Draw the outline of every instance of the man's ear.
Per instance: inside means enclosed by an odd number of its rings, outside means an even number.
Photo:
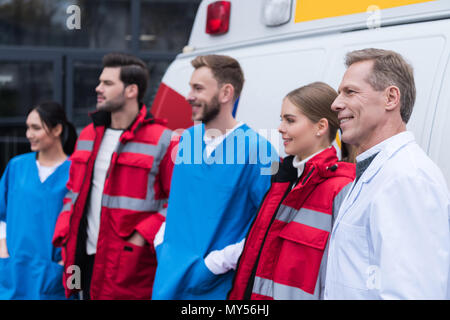
[[[233,101],[234,95],[234,88],[231,84],[227,83],[228,84],[224,84],[220,89],[219,100],[220,103],[224,104],[230,101]]]
[[[127,86],[125,89],[125,94],[126,98],[132,99],[136,98],[137,99],[139,91],[137,84],[129,84],[131,85],[127,85]]]
[[[385,89],[386,104],[385,108],[387,111],[391,111],[400,106],[401,93],[400,92],[399,88],[396,86],[389,86],[389,87]]]

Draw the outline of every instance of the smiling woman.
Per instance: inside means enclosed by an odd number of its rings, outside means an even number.
[[[27,117],[26,124],[27,128],[26,136],[30,143],[33,152],[14,157],[9,163],[0,181],[0,221],[6,222],[6,238],[0,239],[0,299],[65,299],[62,281],[61,250],[53,247],[51,242],[56,220],[63,205],[63,198],[67,192],[66,185],[68,179],[70,163],[66,158],[74,149],[76,138],[75,128],[67,120],[63,107],[55,102],[45,102],[31,109]]]
[[[284,141],[285,151],[289,156],[283,160],[278,171],[272,178],[272,184],[264,199],[252,228],[249,232],[236,274],[233,287],[229,295],[229,299],[320,299],[324,293],[324,280],[327,255],[326,249],[334,218],[340,207],[342,199],[352,182],[355,168],[353,164],[338,161],[335,148],[331,145],[338,128],[337,113],[331,110],[331,105],[338,94],[328,85],[321,82],[315,82],[291,91],[283,100],[279,130]]]
[[[336,135],[338,125],[337,114],[330,107],[337,95],[334,89],[322,82],[316,82],[294,90],[287,95],[283,101],[281,113],[281,122],[279,126],[279,131],[282,135],[284,141],[285,151],[287,154],[296,156],[301,160],[306,158],[313,154],[330,146]]]
[[[61,124],[54,128],[49,129],[42,121],[37,111],[33,109],[30,113],[27,118],[26,124],[27,128],[26,132],[26,136],[30,143],[32,151],[42,151],[44,154],[51,149],[55,149],[58,154],[59,148],[62,152],[62,147],[61,142],[59,138],[62,128]]]

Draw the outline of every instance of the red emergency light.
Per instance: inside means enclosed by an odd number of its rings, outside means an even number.
[[[228,1],[217,1],[208,5],[207,10],[207,14],[206,33],[211,34],[223,34],[228,32],[229,27],[230,11],[231,3]]]

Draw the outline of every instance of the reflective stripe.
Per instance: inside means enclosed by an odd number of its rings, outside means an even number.
[[[170,143],[172,132],[171,130],[166,129],[161,135],[159,140],[156,144],[152,144],[136,142],[126,142],[125,144],[121,144],[120,153],[125,152],[136,153],[154,157],[161,154],[161,152],[167,148]]]
[[[162,216],[166,217],[167,215],[167,208],[164,208],[159,211],[159,212]]]
[[[121,196],[117,196],[103,195],[102,202],[102,206],[112,209],[123,209],[135,211],[159,211],[167,201],[167,199],[159,200],[154,200],[153,198],[147,199],[140,199],[128,197]]]
[[[151,173],[153,173],[156,175],[159,171],[159,165],[167,150],[170,144],[172,136],[172,131],[168,129],[166,129],[161,135],[159,141],[158,140],[158,145],[162,150],[161,149],[158,155],[157,153],[157,157],[154,158],[154,162],[152,166]],[[154,181],[152,181],[152,187]]]
[[[70,211],[72,203],[73,202],[67,202],[67,203],[63,205],[62,211]]]
[[[62,211],[70,211],[71,207],[71,205],[75,203],[78,197],[79,193],[75,193],[75,192],[69,190],[66,194],[65,198],[68,199],[70,199],[70,202],[65,203],[63,206]]]
[[[332,209],[333,215],[333,221],[335,220],[338,214],[340,208],[343,202],[352,185],[352,182],[350,182],[345,186],[344,186],[338,194],[338,195],[335,196],[333,203],[333,211]]]
[[[94,142],[89,140],[80,140],[77,142],[77,146],[76,150],[83,151],[92,151],[93,149]]]
[[[158,144],[165,146],[167,148],[169,145],[171,141],[172,137],[172,131],[168,129],[165,129],[163,133],[162,133],[158,142]]]
[[[253,289],[253,293],[273,298],[279,300],[317,300],[318,298],[317,294],[313,295],[308,293],[299,288],[286,285],[280,284],[271,280],[259,277],[255,277]]]
[[[102,198],[102,206],[112,209],[124,209],[134,211],[144,211],[149,212],[160,211],[167,202],[167,199],[155,200],[154,186],[157,172],[159,172],[159,165],[166,152],[171,140],[172,134],[172,130],[165,129],[156,145],[152,145],[144,143],[134,142],[128,142],[120,145],[117,152],[120,153],[127,152],[141,154],[153,157],[153,162],[151,170],[148,176],[147,195],[146,199],[141,199],[123,196],[112,196],[104,194]]]
[[[325,290],[324,291],[326,277],[326,273],[328,257],[328,253],[329,241],[327,241],[322,257],[319,269],[319,274],[316,282],[315,291],[314,290],[315,294],[320,295],[319,299],[323,300],[323,297]]]
[[[298,211],[291,207],[281,205],[278,213],[276,219],[288,223],[294,221],[311,227],[329,232],[331,232],[332,226],[332,215],[308,209],[302,208]]]
[[[292,221],[293,217],[298,213],[298,211],[291,207],[284,205],[280,205],[276,218],[277,220],[288,223]]]
[[[158,145],[152,145],[144,143],[133,142],[129,142],[127,143],[122,145],[121,152],[120,150],[121,153],[125,152],[136,153],[154,157],[155,156],[160,152],[160,146]]]
[[[73,204],[77,199],[79,194],[80,193],[76,193],[72,191],[70,191],[66,194],[66,198],[70,198]]]
[[[271,280],[266,279],[259,277],[255,277],[254,282],[253,289],[252,293],[253,293],[273,298],[273,286],[274,282]]]

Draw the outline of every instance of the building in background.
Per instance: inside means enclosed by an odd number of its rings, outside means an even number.
[[[201,0],[0,0],[0,175],[11,157],[29,151],[29,144],[25,137],[25,114],[31,106],[44,100],[53,99],[64,104],[68,115],[75,125],[80,129],[90,122],[88,112],[95,110],[96,100],[95,90],[101,70],[101,59],[107,52],[118,51],[132,53],[147,62],[150,73],[150,84],[144,102],[150,106],[164,72],[171,62],[187,43],[198,6]]]

